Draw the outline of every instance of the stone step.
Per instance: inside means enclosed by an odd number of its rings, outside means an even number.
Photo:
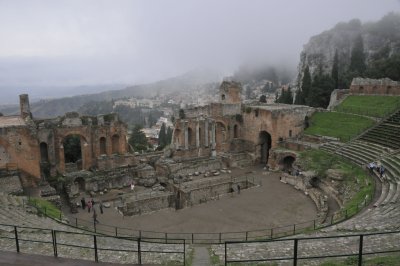
[[[384,205],[388,204],[396,193],[397,188],[397,184],[395,183],[390,182],[389,185],[389,190],[386,196],[386,197],[381,204]]]
[[[374,205],[372,206],[377,207],[383,202],[386,197],[389,190],[389,184],[387,182],[383,182],[385,183],[382,183],[382,190],[381,194],[379,198],[374,204]]]

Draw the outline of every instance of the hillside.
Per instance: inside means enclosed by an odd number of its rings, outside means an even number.
[[[330,93],[334,89],[347,89],[351,81],[355,77],[363,77],[379,79],[387,77],[393,80],[400,80],[400,13],[390,13],[377,22],[361,23],[359,20],[355,19],[345,23],[339,23],[333,28],[311,38],[307,44],[305,44],[300,56],[300,62],[298,68],[297,83],[303,94],[299,94],[303,99],[297,99],[297,104],[305,104],[317,107],[326,107]]]
[[[191,91],[196,90],[198,86],[208,83],[219,81],[220,77],[216,73],[209,70],[195,70],[182,75],[153,83],[140,85],[131,86],[124,89],[107,91],[99,93],[82,95],[49,100],[42,100],[31,104],[31,111],[36,118],[46,118],[53,117],[65,114],[67,112],[76,111],[85,104],[91,102],[110,101],[113,99],[118,99],[128,97],[151,97],[161,93],[166,94],[173,92]],[[8,106],[0,109],[0,112],[7,115],[16,114],[20,111],[18,106]]]

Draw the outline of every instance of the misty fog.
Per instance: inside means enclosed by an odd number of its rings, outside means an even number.
[[[400,1],[396,0],[377,1],[373,0],[331,0],[327,1],[313,0],[295,1],[279,0],[184,0],[102,1],[98,0],[84,1],[77,0],[51,1],[21,1],[0,1],[0,88],[1,92],[0,103],[16,102],[18,93],[29,93],[37,97],[53,97],[90,92],[94,90],[101,90],[121,88],[127,85],[150,82],[178,75],[195,69],[204,68],[215,70],[222,75],[231,75],[242,65],[273,65],[295,72],[303,45],[308,41],[310,37],[330,28],[339,22],[357,18],[364,22],[379,19],[389,11],[400,11]],[[74,86],[86,86],[73,90],[67,89]]]

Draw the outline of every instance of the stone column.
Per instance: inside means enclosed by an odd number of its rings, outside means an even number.
[[[215,149],[216,145],[216,125],[214,121],[213,120],[212,124],[211,139],[212,137],[211,141],[212,145],[212,149]]]
[[[199,121],[197,121],[196,126],[196,147],[199,148],[200,144],[200,138],[199,134],[200,136],[199,131],[200,127],[199,126]]]
[[[208,126],[208,119],[205,120],[204,129],[204,146],[207,147],[209,146],[209,142],[208,131],[209,131]]]
[[[64,148],[63,143],[61,143],[59,149],[59,169],[61,173],[65,173],[65,165]]]
[[[189,145],[188,140],[189,142],[188,135],[188,128],[187,121],[184,125],[184,141],[185,149],[188,149]]]

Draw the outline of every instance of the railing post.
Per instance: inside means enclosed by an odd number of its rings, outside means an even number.
[[[346,208],[345,210],[345,219],[349,218],[348,217],[348,213]]]
[[[296,239],[298,238],[294,239],[294,248],[293,261],[293,265],[296,266],[297,266],[298,246],[298,239]]]
[[[316,220],[314,219],[313,228],[315,231],[316,227]]]
[[[247,242],[248,239],[248,231],[246,231],[246,235],[245,238]]]
[[[16,243],[16,249],[19,254],[20,251],[19,244],[18,235],[17,228],[18,227],[14,226],[15,239]]]
[[[57,247],[56,235],[56,231],[54,230],[50,231],[52,232],[52,237],[53,249],[54,257],[57,257],[58,256]]]
[[[140,265],[142,264],[141,253],[141,238],[138,238],[137,242],[138,240],[138,264]]]
[[[293,228],[293,235],[297,234],[296,233],[296,225],[294,223]]]
[[[194,233],[192,233],[191,237],[192,235],[192,244],[194,244]]]
[[[168,241],[168,235],[169,234],[165,233],[165,243],[169,242]]]
[[[358,265],[361,266],[362,266],[362,262],[363,246],[363,235],[360,235],[359,244],[359,248],[358,261]]]
[[[115,235],[117,238],[118,234],[118,229],[119,228],[115,227]]]
[[[270,238],[273,239],[273,228],[271,228]]]
[[[95,257],[95,262],[98,262],[98,255],[97,244],[97,240],[96,235],[93,235],[94,239],[94,243]]]
[[[186,241],[184,238],[183,240],[184,248],[183,246],[184,250],[184,255],[183,253],[184,261],[184,266],[186,266]]]
[[[225,255],[224,253],[225,257],[224,260],[225,266],[227,265],[227,242],[224,243],[224,247],[225,253],[224,251]]]
[[[222,241],[222,233],[219,233],[219,243],[223,242]]]

